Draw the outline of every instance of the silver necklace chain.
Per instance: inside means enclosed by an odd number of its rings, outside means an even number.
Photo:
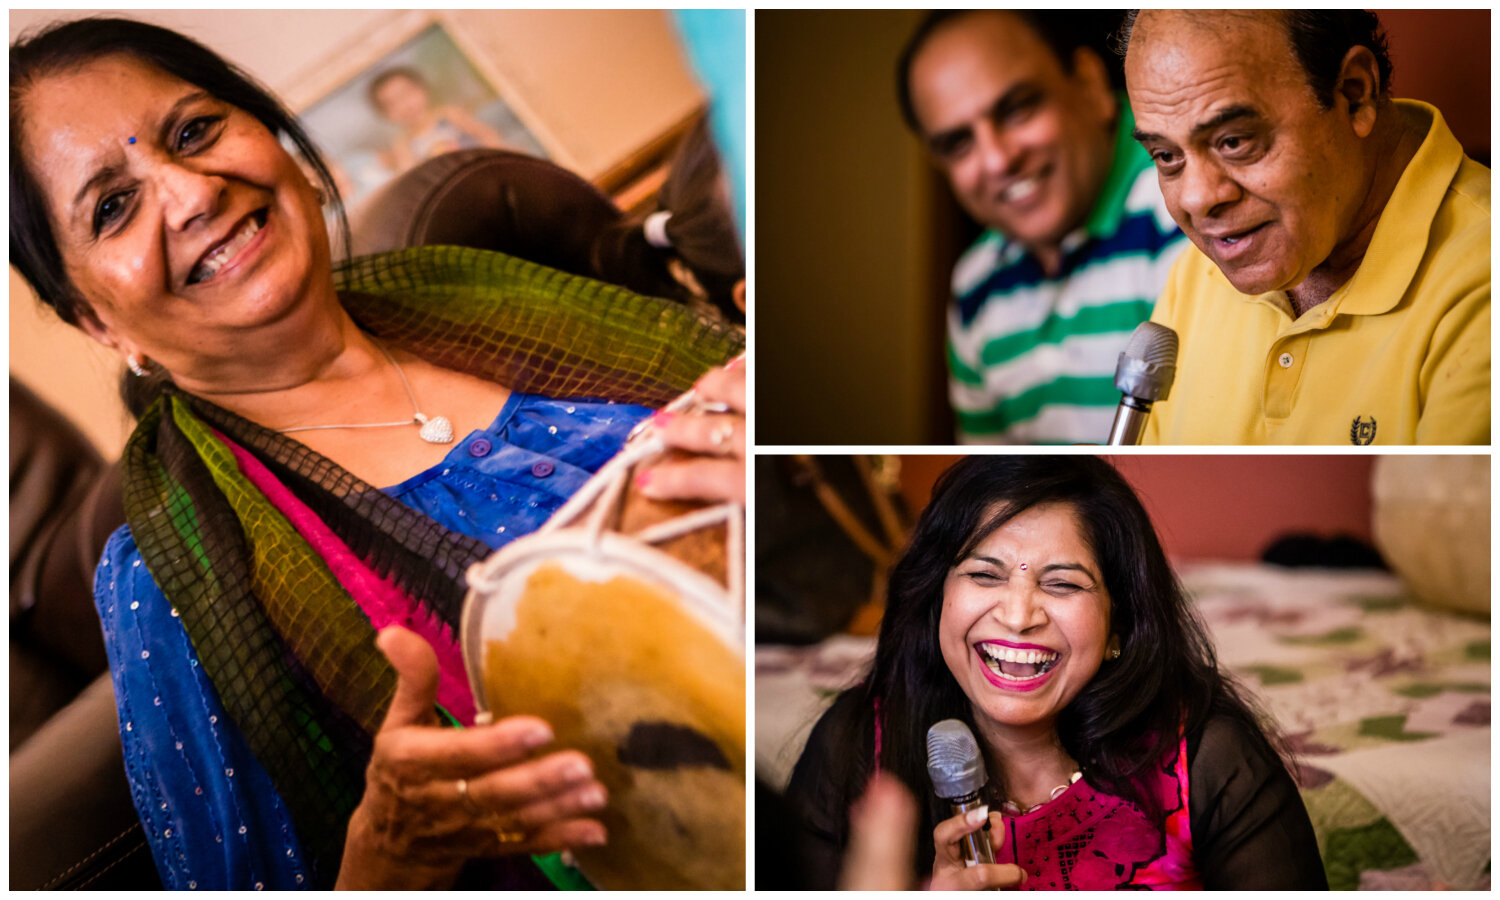
[[[453,430],[449,420],[442,416],[428,417],[421,412],[409,382],[401,367],[379,342],[372,337],[371,342],[397,372],[414,410],[412,419],[383,423],[338,424],[299,426],[280,430],[283,434],[315,430],[401,427],[416,424],[419,428],[419,437],[431,443],[450,443],[453,439]]]

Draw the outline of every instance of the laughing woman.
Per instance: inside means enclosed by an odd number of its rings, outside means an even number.
[[[486,884],[546,885],[530,855],[608,840],[594,813],[608,801],[585,756],[546,750],[548,723],[520,717],[458,731],[441,724],[473,724],[474,708],[454,637],[466,566],[537,526],[618,449],[635,422],[741,348],[744,336],[683,314],[679,307],[491,253],[432,247],[362,260],[334,271],[323,207],[339,208],[329,171],[299,126],[275,99],[203,46],[165,29],[127,20],[85,20],[57,26],[11,46],[10,259],[48,305],[129,363],[141,422],[124,451],[127,525],[110,540],[96,580],[131,789],[165,885],[172,888],[439,887],[453,885],[470,859],[500,859]],[[684,448],[744,456],[741,416],[678,416],[668,428]],[[743,371],[717,371],[700,389],[723,400],[742,409]],[[310,184],[282,140],[309,159],[322,184]]]
[[[932,798],[925,762],[926,729],[943,718],[963,719],[978,738],[989,775],[986,816],[951,816],[944,800],[925,803],[919,861],[931,861],[933,889],[1265,888],[1327,888],[1310,821],[1290,776],[1234,685],[1218,671],[1208,639],[1189,609],[1139,499],[1111,465],[1094,457],[988,456],[966,458],[942,476],[891,579],[873,669],[863,684],[844,693],[814,729],[788,789],[789,800],[804,822],[824,887],[833,885],[848,837],[848,811],[877,770],[889,773]],[[962,838],[988,825],[996,863],[965,867],[958,847]]]

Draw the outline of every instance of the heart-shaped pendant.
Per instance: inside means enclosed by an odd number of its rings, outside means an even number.
[[[418,434],[424,441],[441,444],[451,443],[454,439],[453,429],[451,423],[446,417],[438,416],[429,418],[419,413],[414,418],[422,423]]]

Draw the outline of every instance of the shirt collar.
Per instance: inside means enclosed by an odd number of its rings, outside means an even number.
[[[1463,159],[1463,149],[1436,108],[1420,101],[1396,100],[1394,104],[1399,114],[1430,117],[1427,134],[1403,172],[1382,213],[1370,243],[1355,274],[1334,296],[1340,296],[1339,313],[1374,316],[1390,311],[1401,301],[1427,252],[1432,224]]]

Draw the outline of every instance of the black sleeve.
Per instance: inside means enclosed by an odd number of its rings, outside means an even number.
[[[1295,783],[1260,730],[1222,716],[1210,719],[1197,733],[1189,736],[1190,821],[1196,866],[1207,889],[1329,889],[1310,820]]]
[[[849,808],[855,798],[848,796],[849,754],[868,758],[872,749],[858,745],[852,704],[859,702],[853,692],[845,692],[820,719],[810,734],[784,795],[786,812],[797,832],[797,850],[793,864],[798,873],[794,879],[802,889],[831,890],[836,886],[843,854],[847,845]],[[761,886],[757,861],[757,887]]]

